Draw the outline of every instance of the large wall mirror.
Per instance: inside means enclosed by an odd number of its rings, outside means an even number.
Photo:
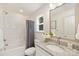
[[[76,32],[76,24],[75,13],[74,4],[64,4],[60,6],[59,6],[56,8],[51,10],[50,12],[51,16],[50,15],[51,19],[51,32],[53,32],[57,35],[55,36],[58,37],[70,39],[75,40]]]

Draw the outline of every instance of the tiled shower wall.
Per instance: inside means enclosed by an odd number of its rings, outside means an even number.
[[[9,50],[10,49],[17,48],[23,46],[25,46],[26,34],[26,21],[25,23],[26,18],[23,16],[19,14],[15,13],[8,12],[10,13],[7,14],[3,13],[1,14],[2,18],[3,21],[1,23],[3,23],[3,29],[4,37],[5,43],[4,41],[5,47],[3,47],[7,50],[8,49]],[[1,27],[1,24],[0,25]]]

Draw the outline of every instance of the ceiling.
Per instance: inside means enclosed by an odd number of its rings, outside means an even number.
[[[20,13],[24,15],[25,16],[31,15],[33,13],[37,10],[44,5],[48,4],[46,3],[2,3],[1,2],[0,7],[2,7],[2,9],[4,9],[8,11]]]

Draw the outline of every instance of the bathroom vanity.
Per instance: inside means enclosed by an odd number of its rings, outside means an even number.
[[[78,50],[74,50],[72,47],[72,49],[65,46],[66,45],[60,45],[63,43],[59,44],[58,42],[54,42],[53,40],[48,42],[47,43],[42,41],[36,42],[38,41],[35,41],[36,51],[36,56],[79,56],[79,51]]]
[[[51,42],[50,39],[48,43],[47,41],[47,43],[43,41],[43,38],[42,40],[36,39],[35,43],[36,49],[36,55],[41,56],[79,56],[79,39],[77,38],[76,40],[76,35],[79,22],[79,4],[74,4],[70,3],[72,4],[64,4],[55,8],[55,9],[50,10],[50,28],[51,32],[55,33],[56,36],[51,38]]]

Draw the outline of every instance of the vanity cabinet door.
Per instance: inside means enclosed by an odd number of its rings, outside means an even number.
[[[52,56],[46,52],[42,49],[40,47],[36,46],[36,56]]]

